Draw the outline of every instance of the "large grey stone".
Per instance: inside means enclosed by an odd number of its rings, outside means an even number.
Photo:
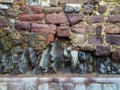
[[[83,84],[76,84],[75,89],[76,90],[86,90],[86,86]]]
[[[95,83],[91,84],[87,87],[87,90],[102,90],[102,88],[101,84]],[[108,90],[110,89],[105,89]]]
[[[103,90],[119,90],[117,88],[117,84],[104,84],[103,86]]]
[[[0,90],[7,90],[7,83],[0,83]]]

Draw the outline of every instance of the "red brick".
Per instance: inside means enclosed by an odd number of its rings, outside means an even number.
[[[43,12],[42,7],[40,6],[32,6],[31,8],[32,12],[39,14]]]
[[[22,12],[27,13],[31,11],[29,10],[31,10],[29,6],[23,5],[24,6],[20,6],[22,7],[20,8]]]
[[[94,23],[100,23],[104,22],[104,16],[102,15],[96,15],[94,16],[88,16],[86,20],[88,24],[89,23],[91,24]]]
[[[43,24],[32,23],[31,26],[31,30],[32,32],[36,32],[40,34],[45,36],[48,35],[55,35],[56,31],[56,26],[55,25],[51,25]]]
[[[119,23],[120,21],[120,15],[109,15],[108,18],[108,22],[113,23]]]
[[[65,15],[60,13],[61,14],[47,14],[46,17],[46,21],[47,23],[58,24],[66,23],[67,21],[66,16]]]
[[[109,25],[105,26],[105,33],[110,34],[116,34],[120,33],[120,27],[116,25]]]
[[[44,19],[45,15],[44,13],[40,14],[20,14],[18,15],[18,19],[21,21],[40,21]]]
[[[61,26],[57,28],[57,36],[60,37],[69,37],[70,35],[70,27],[68,26]]]
[[[48,41],[53,42],[54,40],[54,35],[48,35],[47,37]]]
[[[69,21],[71,25],[78,23],[81,21],[82,21],[84,15],[82,14],[69,14],[68,17]]]
[[[28,22],[16,22],[15,25],[15,29],[20,30],[26,30],[30,31],[30,23]]]
[[[71,31],[75,33],[92,33],[94,31],[92,27],[85,25],[79,24],[75,24],[77,25],[73,25],[71,28]]]
[[[9,25],[9,20],[4,18],[1,18],[0,21],[0,27],[8,27]]]

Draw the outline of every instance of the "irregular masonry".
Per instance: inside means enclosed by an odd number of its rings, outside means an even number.
[[[45,72],[55,73],[58,71],[83,74],[97,72],[95,73],[110,74],[119,74],[120,72],[120,13],[119,11],[120,7],[120,0],[0,0],[0,59],[0,72],[3,73],[17,74],[21,74],[25,73],[29,71],[33,71],[33,73],[47,73]]]

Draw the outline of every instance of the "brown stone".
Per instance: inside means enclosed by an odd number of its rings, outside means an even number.
[[[112,53],[112,61],[118,63],[120,63],[120,48],[119,48],[115,50],[116,51]]]
[[[30,31],[30,23],[28,22],[16,22],[15,25],[15,29],[20,30],[26,30]]]
[[[113,23],[119,23],[120,21],[120,15],[109,15],[108,18],[108,22]]]
[[[95,55],[98,56],[103,57],[111,55],[110,54],[110,47],[108,46],[97,46],[95,51]]]
[[[72,32],[77,33],[92,33],[93,32],[93,28],[89,26],[80,24],[75,24],[77,25],[72,25],[71,30]]]
[[[39,14],[43,12],[42,7],[40,6],[35,6],[35,5],[31,7],[32,12]]]
[[[18,19],[21,21],[40,21],[44,19],[45,15],[44,13],[40,14],[20,14],[18,15]]]
[[[99,5],[98,10],[99,13],[102,14],[106,12],[107,10],[107,6],[105,5]]]
[[[20,8],[22,12],[27,13],[31,12],[30,11],[30,7],[25,5],[22,5],[24,6],[20,6],[22,7]]]
[[[57,36],[60,37],[69,37],[70,35],[70,27],[68,26],[59,26],[61,27],[57,27]]]
[[[55,35],[56,31],[56,26],[55,25],[51,25],[43,24],[32,23],[31,26],[31,31],[33,32],[37,32],[42,35],[44,36],[49,35]]]
[[[65,15],[60,13],[61,14],[47,14],[46,17],[46,21],[47,23],[56,24],[60,24],[68,22],[67,21],[66,16]]]
[[[118,35],[106,35],[106,42],[110,44],[120,45],[120,36]]]
[[[45,9],[44,7],[44,12],[47,13],[58,13],[62,11],[62,7],[46,7]]]
[[[94,16],[88,16],[86,20],[88,24],[89,23],[91,24],[94,23],[100,23],[104,22],[104,16],[102,15],[96,15]]]
[[[8,27],[9,25],[9,20],[4,18],[1,18],[0,21],[0,27]]]
[[[68,18],[70,25],[72,25],[80,22],[80,20],[81,22],[83,18],[83,14],[70,14],[69,13]]]
[[[88,39],[88,44],[102,44],[103,42],[103,37],[102,36],[96,37],[98,36],[89,36]]]
[[[56,7],[57,5],[58,7],[58,0],[50,0],[50,6]]]
[[[48,34],[47,39],[49,42],[53,42],[55,38],[54,39],[54,35],[49,35]]]
[[[120,27],[116,25],[109,25],[105,26],[105,33],[110,34],[119,34],[120,32]]]

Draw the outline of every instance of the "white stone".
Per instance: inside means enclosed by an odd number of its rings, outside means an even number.
[[[91,85],[87,86],[87,90],[102,90],[102,88],[101,84],[96,83],[92,83],[94,84],[89,84]],[[108,90],[110,89],[105,89]]]
[[[117,84],[104,84],[103,86],[103,90],[119,90],[117,88]]]
[[[75,90],[86,90],[86,86],[83,84],[78,84],[75,86]]]
[[[37,86],[36,83],[32,83],[28,82],[30,83],[26,83],[25,88],[25,90],[37,90]]]
[[[18,82],[20,83],[15,83],[11,82],[13,83],[10,82],[8,85],[9,90],[24,90],[24,83]]]
[[[5,3],[13,3],[13,0],[0,0],[0,2]]]
[[[42,0],[42,7],[50,7],[50,0]]]
[[[73,13],[74,12],[79,12],[81,8],[81,4],[66,4],[65,8],[65,12]]]
[[[38,89],[39,90],[49,90],[49,87],[48,83],[41,83],[43,84],[39,84]]]
[[[7,90],[7,83],[0,83],[0,90]]]
[[[0,4],[0,9],[9,9],[10,7],[10,5],[8,4]]]

